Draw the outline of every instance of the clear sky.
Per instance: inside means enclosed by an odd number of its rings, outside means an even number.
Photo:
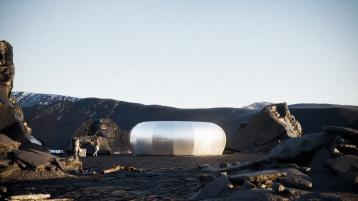
[[[332,103],[358,105],[358,1],[353,0],[291,1],[201,1],[197,0],[183,1],[133,1],[90,1],[0,0],[0,38],[8,41],[14,46],[14,58],[16,70],[14,91],[22,91],[68,95],[78,97],[91,97],[110,98],[147,104],[157,104],[188,108],[219,107],[238,107],[261,101],[297,103]]]

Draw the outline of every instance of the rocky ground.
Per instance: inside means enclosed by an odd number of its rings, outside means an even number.
[[[180,157],[170,156],[148,156],[116,155],[80,158],[83,164],[84,172],[71,177],[44,180],[40,173],[37,177],[31,176],[27,178],[22,176],[21,181],[10,181],[2,182],[2,185],[7,187],[8,195],[36,193],[47,193],[51,194],[53,198],[72,198],[76,200],[187,200],[198,188],[200,184],[198,177],[202,171],[197,167],[205,164],[212,165],[219,164],[223,162],[235,163],[236,162],[251,161],[263,156],[260,154],[228,154],[221,156],[199,157],[184,156]],[[117,165],[130,166],[140,168],[141,172],[118,171],[110,174],[101,174],[100,171]]]
[[[167,156],[148,156],[116,155],[81,158],[84,168],[83,172],[70,177],[44,180],[41,176],[28,178],[28,180],[24,176],[21,181],[8,181],[2,182],[2,185],[7,187],[8,195],[20,194],[39,193],[51,194],[52,198],[71,198],[75,200],[186,200],[194,198],[201,199],[200,197],[195,197],[196,193],[202,191],[202,187],[205,182],[205,175],[213,169],[223,167],[236,167],[247,162],[254,161],[267,156],[259,153],[240,153],[238,154],[228,154],[221,156],[201,157],[181,156],[183,157]],[[298,191],[295,196],[276,193],[270,189],[265,189],[257,188],[246,190],[232,186],[227,192],[222,192],[216,200],[251,200],[358,200],[358,194],[345,192]],[[100,174],[101,171],[117,165],[128,166],[140,168],[141,172],[119,171],[107,174]],[[214,189],[220,189],[219,183]]]

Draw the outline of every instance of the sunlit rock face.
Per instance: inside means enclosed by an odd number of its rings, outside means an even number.
[[[290,112],[286,103],[282,103],[276,104],[269,105],[265,107],[259,112],[251,117],[249,121],[241,124],[237,131],[235,135],[230,136],[227,147],[232,150],[239,151],[249,150],[254,148],[259,149],[267,149],[271,147],[277,143],[281,140],[288,137],[299,137],[302,133],[302,129],[300,124]]]

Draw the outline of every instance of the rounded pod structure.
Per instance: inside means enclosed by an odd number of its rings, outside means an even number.
[[[223,153],[226,143],[226,136],[224,130],[216,124],[207,122],[177,121],[151,121],[149,122],[143,122],[136,125],[130,132],[130,142],[134,154],[141,155],[220,155]]]

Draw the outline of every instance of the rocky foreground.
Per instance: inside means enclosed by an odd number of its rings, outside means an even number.
[[[358,130],[340,127],[329,126],[324,128],[324,132],[318,133],[307,134],[297,138],[291,138],[283,141],[275,147],[267,154],[263,158],[245,163],[241,163],[237,165],[223,164],[216,166],[201,166],[207,173],[201,175],[202,188],[190,198],[198,200],[206,199],[251,200],[358,200],[358,195],[352,194],[346,197],[337,194],[339,192],[357,192],[358,188]]]
[[[315,188],[327,180],[322,180],[317,185],[313,182],[315,177],[313,173],[314,169],[291,163],[274,163],[266,153],[237,153],[220,156],[203,157],[185,156],[178,157],[172,156],[149,156],[115,155],[81,158],[84,170],[73,175],[62,178],[44,180],[40,177],[19,180],[9,180],[1,184],[7,187],[7,195],[31,194],[50,194],[52,198],[59,199],[88,200],[209,200],[358,200],[358,195],[355,190],[341,189],[319,189]],[[107,170],[118,165],[126,167],[137,167],[139,171],[130,171],[126,169],[115,171],[104,175],[102,170]],[[331,167],[327,166],[325,171],[331,171],[325,176],[337,178],[338,174]],[[308,141],[308,145],[305,150],[314,150],[311,145]],[[327,141],[318,147],[327,148]],[[337,159],[342,158],[344,155],[338,155]]]

